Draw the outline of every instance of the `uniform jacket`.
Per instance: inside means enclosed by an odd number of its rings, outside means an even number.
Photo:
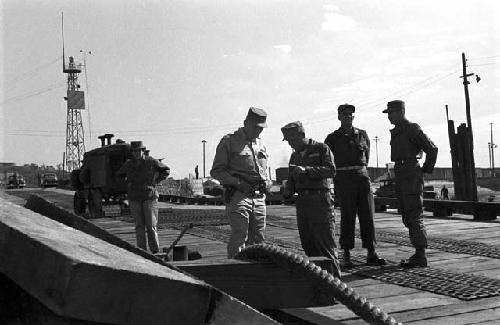
[[[220,181],[222,185],[229,186],[236,185],[240,180],[248,183],[255,187],[259,182],[268,180],[267,167],[268,154],[265,147],[259,138],[252,141],[248,140],[247,136],[243,128],[239,128],[236,132],[224,136],[221,140],[217,147],[212,168],[210,172],[211,176]]]
[[[335,163],[334,165],[332,154],[328,146],[322,143],[309,139],[305,149],[301,152],[294,151],[291,156],[289,162],[290,166],[287,186],[290,190],[291,194],[302,189],[328,189],[332,178],[335,176]],[[306,175],[300,175],[296,180],[292,175],[292,171],[293,165],[306,167]]]
[[[435,145],[424,133],[418,124],[412,123],[405,119],[391,130],[391,160],[396,162],[399,161],[415,161],[420,155],[422,151],[426,153],[425,161],[422,167],[422,171],[428,173],[432,173],[437,157],[438,149]]]
[[[117,173],[120,176],[125,176],[128,188],[128,200],[140,201],[158,198],[158,194],[156,190],[156,184],[167,177],[171,169],[159,161],[150,157],[146,158],[136,160],[132,159],[128,159]]]
[[[333,153],[336,167],[359,166],[367,166],[369,161],[370,149],[370,141],[366,131],[353,127],[353,133],[349,135],[346,135],[341,128],[328,135],[324,142],[327,144]]]

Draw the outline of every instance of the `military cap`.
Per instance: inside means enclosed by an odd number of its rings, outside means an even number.
[[[297,133],[301,133],[305,134],[305,131],[303,126],[301,122],[300,121],[296,121],[287,124],[281,128],[281,130],[284,136],[283,141],[285,141],[287,137],[287,136],[292,135]]]
[[[338,108],[338,113],[340,113],[346,110],[351,110],[353,114],[355,111],[355,106],[350,104],[345,103],[345,104],[340,105]]]
[[[131,147],[130,149],[131,151],[136,150],[145,150],[146,147],[144,146],[142,141],[132,141],[131,143]]]
[[[248,121],[255,123],[256,126],[263,127],[263,128],[267,127],[266,118],[267,120],[267,113],[262,109],[254,107],[250,107],[248,111],[247,116],[245,120]]]
[[[387,109],[384,110],[383,113],[389,113],[399,111],[401,111],[405,109],[405,105],[404,101],[400,100],[394,100],[387,103]]]

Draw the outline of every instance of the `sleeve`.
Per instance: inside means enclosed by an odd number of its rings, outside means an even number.
[[[169,176],[170,172],[170,168],[164,164],[160,161],[159,160],[155,160],[156,169],[159,173],[159,175],[156,181],[157,182],[159,182],[165,179]]]
[[[289,192],[290,193],[292,194],[295,193],[296,184],[296,180],[292,177],[292,171],[290,166],[293,165],[297,165],[297,162],[295,161],[294,154],[293,152],[289,160],[288,176],[287,181],[285,186]]]
[[[332,152],[333,152],[333,133],[332,133],[328,135],[324,141],[324,145],[325,144],[329,147]]]
[[[229,186],[238,184],[239,179],[233,176],[229,173],[230,151],[230,138],[226,136],[227,137],[223,137],[217,147],[211,171],[210,172],[211,176],[218,180],[223,185]]]
[[[422,171],[425,173],[432,173],[437,159],[438,149],[436,145],[432,141],[422,130],[417,124],[413,138],[414,141],[418,148],[425,152],[426,155],[425,160],[422,166]]]
[[[366,155],[366,162],[368,166],[370,155],[370,149],[371,147],[370,140],[368,135],[365,130],[363,133],[363,134],[365,137],[367,145],[367,149],[365,153]]]
[[[335,166],[332,153],[329,147],[325,144],[321,144],[321,156],[322,166],[306,166],[306,172],[307,176],[311,179],[318,179],[333,178],[335,175]]]

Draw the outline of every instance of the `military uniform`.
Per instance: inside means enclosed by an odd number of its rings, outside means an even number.
[[[370,142],[367,133],[363,130],[353,127],[351,133],[346,133],[340,128],[327,136],[325,142],[332,151],[337,169],[337,174],[335,178],[335,192],[339,199],[341,212],[341,230],[339,243],[342,249],[351,249],[355,247],[354,242],[356,215],[358,213],[363,248],[373,249],[376,241],[373,217],[373,211],[374,205],[370,179],[366,167],[369,160]]]
[[[250,141],[243,127],[234,132],[223,137],[217,147],[211,171],[211,175],[225,187],[226,211],[230,221],[231,233],[227,249],[227,258],[232,258],[247,245],[264,243],[264,233],[266,222],[265,185],[269,178],[267,174],[267,165],[268,155],[260,137]],[[251,108],[246,119],[262,117],[265,124],[265,113],[261,110],[256,110],[255,114]],[[243,192],[237,189],[242,182],[250,185],[251,191]]]
[[[402,262],[402,266],[426,266],[427,262],[424,251],[427,246],[427,235],[423,217],[423,173],[432,173],[437,157],[438,149],[434,144],[422,130],[418,124],[409,122],[403,115],[402,120],[395,124],[395,127],[390,131],[391,135],[391,159],[395,164],[394,168],[396,185],[396,192],[404,225],[408,228],[410,240],[412,244],[418,252],[408,260]],[[388,108],[382,112],[389,113],[404,110],[404,101],[393,101],[388,103]],[[422,152],[426,153],[425,161],[421,168],[418,160]]]
[[[135,220],[135,226],[137,245],[140,248],[146,250],[146,234],[147,236],[147,242],[152,253],[157,253],[159,250],[159,243],[157,231],[158,215],[158,193],[156,188],[156,184],[167,177],[170,169],[159,161],[151,157],[145,157],[141,159],[128,159],[116,174],[126,177],[127,187],[127,196],[131,213]],[[144,148],[141,141],[133,141],[131,144],[131,150],[139,148]]]
[[[311,139],[306,139],[307,143],[301,152],[293,151],[289,161],[289,174],[286,186],[286,192],[290,194],[297,193],[296,206],[297,224],[302,247],[307,256],[324,256],[334,261],[334,269],[329,271],[340,278],[340,270],[334,235],[335,215],[333,208],[333,202],[329,186],[331,180],[335,175],[335,166],[330,149],[325,144],[317,142]],[[298,121],[285,125],[282,129],[286,141],[288,131],[298,129],[303,131],[302,124]],[[306,171],[298,176],[294,176],[293,168],[303,167]]]

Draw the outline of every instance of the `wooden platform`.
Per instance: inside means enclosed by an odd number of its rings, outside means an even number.
[[[344,271],[344,281],[362,295],[405,324],[500,324],[500,296],[466,301],[415,289],[400,286],[369,278],[351,275]],[[472,216],[454,214],[452,218],[439,218],[427,213],[426,223],[429,236],[472,241],[500,246],[500,224],[499,220],[485,221],[474,221]],[[500,259],[464,254],[451,253],[435,249],[429,249],[428,256],[431,267],[468,274],[480,275],[495,279],[500,279]],[[362,320],[341,304],[327,307],[285,309],[284,311],[314,324],[365,324]],[[299,240],[295,224],[295,210],[293,206],[268,206],[268,215],[278,218],[273,219],[286,221],[285,223],[269,222],[265,233],[271,237],[298,244]],[[223,260],[226,253],[226,245],[223,240],[218,240],[186,234],[178,244],[185,245],[190,249],[199,251],[204,259]],[[133,224],[114,218],[93,219],[93,223],[113,233],[132,244],[136,244]],[[392,261],[398,261],[412,254],[414,250],[409,246],[379,241],[377,250],[380,256]],[[377,213],[375,219],[377,229],[384,231],[407,232],[395,210],[390,210],[385,213]],[[161,246],[168,246],[179,235],[179,229],[161,228],[159,232]],[[360,239],[356,239],[356,248],[352,252],[362,256],[366,253],[361,247]],[[337,225],[340,225],[340,216],[337,210]]]

